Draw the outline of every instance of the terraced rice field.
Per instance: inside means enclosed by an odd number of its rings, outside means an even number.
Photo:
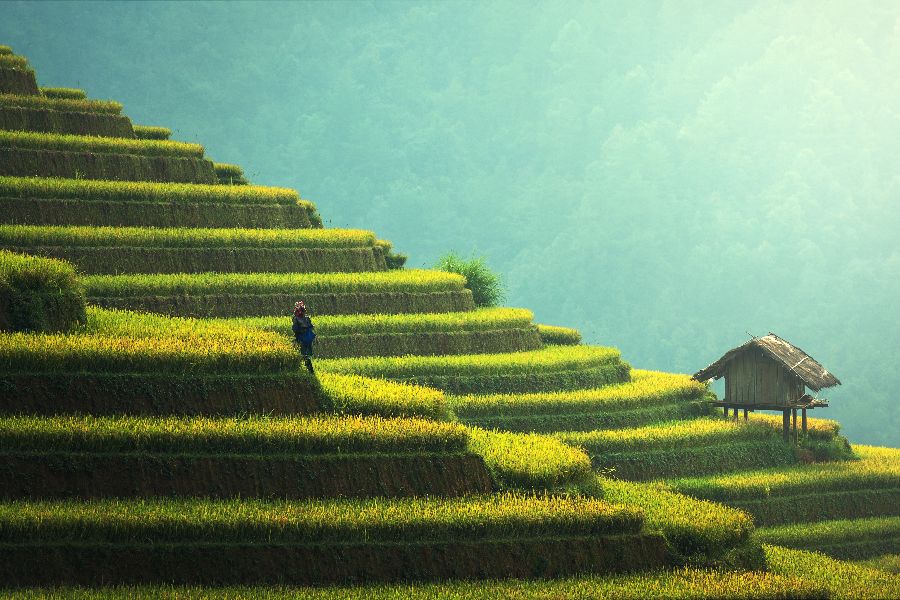
[[[0,248],[71,261],[82,273],[93,274],[141,273],[157,274],[161,273],[252,272],[358,272],[386,270],[386,264],[372,232],[358,230],[318,229],[227,229],[116,227],[0,225]]]
[[[688,376],[633,369],[630,381],[586,389],[543,392],[456,395],[450,399],[453,409],[462,421],[476,426],[514,431],[556,432],[561,431],[589,431],[630,427],[637,425],[708,414],[708,409],[699,402],[706,392],[705,386],[691,380]]]
[[[856,560],[882,556],[896,551],[900,544],[900,516],[864,518],[862,519],[844,519],[777,526],[757,530],[755,535],[758,540],[768,544],[804,550],[818,551],[840,559]]]
[[[725,503],[749,512],[759,525],[773,525],[834,519],[886,516],[900,516],[900,449],[853,446],[853,450],[860,458],[856,460],[798,466],[790,469],[769,469],[705,478],[678,479],[670,483],[673,489],[692,496]]]
[[[542,342],[532,322],[533,314],[525,309],[501,308],[489,308],[463,312],[380,315],[341,315],[316,317],[314,323],[319,336],[316,346],[316,355],[325,358],[362,356],[445,355],[503,353],[539,349]],[[232,318],[229,323],[243,327],[253,327],[293,337],[289,320],[283,317]]]
[[[383,581],[443,578],[452,573],[470,573],[497,574],[512,571],[560,574],[590,566],[610,571],[624,570],[632,559],[663,567],[669,559],[658,537],[642,531],[641,511],[593,499],[541,496],[504,495],[458,499],[396,499],[389,503],[377,500],[284,502],[185,500],[15,502],[0,504],[0,529],[3,581],[19,585],[43,582],[98,584],[101,577],[108,583],[146,581],[163,572],[182,584],[204,579],[227,583],[332,583],[353,573],[355,577]],[[554,563],[537,566],[534,540],[541,540],[559,552]],[[423,571],[414,566],[432,552],[447,558]],[[621,550],[618,556],[603,550],[613,544]],[[110,562],[110,552],[121,558]],[[33,560],[40,554],[40,566]]]
[[[388,272],[311,274],[307,273],[249,273],[90,276],[83,279],[89,302],[103,307],[142,310],[180,316],[226,317],[288,314],[295,300],[302,297],[313,315],[368,313],[412,313],[430,309],[435,312],[452,312],[474,308],[471,292],[464,287],[465,280],[461,276],[438,271],[405,270]]]
[[[321,369],[329,372],[358,374],[435,387],[451,393],[512,391],[549,390],[584,388],[628,380],[630,367],[622,361],[618,350],[613,348],[586,346],[551,346],[538,350],[514,353],[432,357],[415,356],[399,357],[372,357],[320,360]]]
[[[482,457],[469,449],[470,433],[460,425],[423,419],[330,416],[300,417],[92,417],[75,415],[48,417],[23,416],[0,418],[0,456],[7,468],[0,472],[0,498],[13,499],[147,497],[285,498],[447,496],[489,493],[495,487]],[[54,465],[68,465],[62,472]]]
[[[130,226],[224,228],[242,227],[265,228],[322,228],[321,220],[313,203],[301,199],[296,191],[282,188],[255,186],[236,186],[46,178],[0,176],[0,204],[4,209],[0,214],[0,222],[28,225]]]
[[[619,478],[634,480],[662,479],[683,476],[745,470],[749,468],[791,465],[798,462],[793,448],[782,440],[781,431],[766,422],[736,422],[710,418],[665,423],[630,429],[559,433],[555,436],[565,443],[585,449],[590,455],[595,468],[607,471]]]

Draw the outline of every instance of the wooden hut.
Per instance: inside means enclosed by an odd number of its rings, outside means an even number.
[[[807,431],[807,409],[829,406],[824,399],[814,398],[805,392],[807,387],[816,392],[841,383],[837,378],[802,350],[776,335],[771,333],[762,337],[755,337],[743,345],[729,351],[709,366],[693,375],[693,380],[704,381],[725,377],[725,394],[723,400],[713,403],[724,408],[724,416],[728,419],[730,409],[734,410],[734,418],[738,419],[738,410],[743,409],[745,421],[749,411],[758,410],[782,411],[785,440],[790,436],[792,414],[794,437],[797,438],[797,411],[802,410],[802,431]]]

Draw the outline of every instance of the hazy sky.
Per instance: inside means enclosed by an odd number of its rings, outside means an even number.
[[[806,349],[844,381],[824,415],[840,419],[853,440],[900,445],[900,420],[893,395],[900,383],[895,365],[900,334],[895,305],[900,292],[898,140],[900,136],[900,4],[893,2],[679,2],[413,3],[3,3],[0,40],[30,58],[42,85],[84,87],[92,97],[119,99],[135,123],[170,126],[178,139],[201,142],[214,160],[241,164],[254,183],[292,186],[317,203],[327,225],[370,228],[410,255],[410,266],[430,265],[445,250],[480,251],[507,279],[510,304],[533,308],[542,322],[580,327],[590,342],[619,346],[634,366],[694,372],[754,333],[776,332]]]

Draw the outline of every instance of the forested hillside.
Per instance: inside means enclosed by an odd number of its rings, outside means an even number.
[[[28,43],[29,58],[49,82],[86,88],[123,102],[138,123],[166,116],[178,139],[200,140],[216,159],[242,164],[249,180],[294,187],[323,207],[329,227],[370,227],[390,239],[402,239],[412,267],[429,266],[447,249],[486,253],[492,266],[506,275],[510,305],[533,307],[539,321],[580,327],[590,343],[614,343],[638,365],[692,373],[753,333],[776,332],[802,346],[842,379],[827,415],[842,421],[846,435],[859,442],[900,446],[900,425],[892,396],[900,377],[893,365],[900,329],[892,305],[900,295],[900,215],[894,206],[900,187],[895,158],[900,125],[900,8],[890,2],[679,2],[609,4],[548,2],[523,9],[519,3],[475,3],[463,11],[451,3],[294,4],[282,5],[229,4],[226,11],[207,4],[110,4],[89,12],[65,3],[4,4],[0,36],[13,46]]]

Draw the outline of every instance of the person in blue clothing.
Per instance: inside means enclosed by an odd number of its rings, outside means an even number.
[[[295,336],[295,342],[300,348],[301,355],[309,372],[314,373],[311,357],[313,352],[312,348],[315,337],[314,326],[310,318],[307,314],[305,305],[302,300],[295,303],[292,321],[292,330]]]

